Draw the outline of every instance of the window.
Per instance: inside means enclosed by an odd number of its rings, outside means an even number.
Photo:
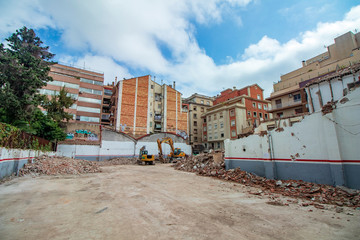
[[[220,142],[217,143],[217,148],[220,148]]]
[[[297,94],[293,96],[294,102],[302,101],[301,100],[301,95],[299,94]]]
[[[234,130],[232,130],[231,135],[233,137],[237,136],[236,135],[236,131]]]
[[[266,112],[264,115],[265,119],[268,119],[268,114]]]
[[[197,126],[197,121],[194,121],[193,124],[193,126]]]
[[[203,128],[204,133],[205,132],[207,131],[207,127],[205,125]]]
[[[214,129],[217,129],[217,124],[214,124]]]
[[[256,103],[252,103],[253,108],[256,108]]]
[[[209,140],[212,140],[212,136],[210,134],[208,137]]]
[[[154,85],[151,85],[151,89],[154,89]]]
[[[260,94],[257,94],[257,99],[261,100],[261,98]]]
[[[235,120],[231,120],[231,126],[235,126]]]
[[[221,133],[221,138],[224,138],[224,133]]]
[[[197,129],[192,130],[194,131],[194,134],[197,134],[198,133]]]
[[[211,116],[208,116],[208,121],[211,121]]]
[[[303,109],[302,108],[298,108],[296,109],[295,110],[295,114],[299,114],[303,113]]]
[[[210,102],[208,101],[205,103],[208,105],[210,105]]]
[[[80,116],[76,116],[76,120],[80,121],[93,122],[99,122],[100,119],[95,117]]]
[[[231,109],[230,112],[230,116],[234,116],[235,114],[235,113],[234,109]]]
[[[108,95],[111,96],[112,94],[112,90],[108,89],[104,89],[104,95]]]
[[[101,100],[100,99],[96,99],[83,97],[79,97],[78,100],[78,101],[92,103],[101,104]]]
[[[193,118],[197,118],[197,114],[195,112],[193,115]]]
[[[224,127],[224,123],[222,121],[220,124],[220,128],[223,128]]]
[[[267,110],[267,105],[265,103],[263,106],[264,110]]]
[[[253,117],[257,118],[255,117],[257,117],[257,112],[253,112]]]
[[[217,114],[215,112],[214,116],[214,120],[218,119],[217,118]]]
[[[279,112],[281,113],[277,113],[277,117],[279,117],[279,118],[283,117],[283,112]]]
[[[100,113],[100,108],[96,108],[86,107],[78,106],[77,109],[77,111],[89,112],[96,113]]]
[[[194,137],[194,141],[197,142],[198,140],[198,138],[196,137]]]
[[[77,84],[70,83],[59,81],[53,80],[55,81],[50,81],[46,84],[51,85],[57,86],[70,88],[79,89],[79,85]]]
[[[88,83],[102,86],[103,84],[103,82],[92,80],[84,78],[80,78],[80,82],[84,82]]]
[[[218,139],[218,135],[216,133],[214,136],[214,139]]]
[[[221,112],[219,117],[220,119],[223,118],[223,112]]]
[[[194,105],[193,110],[196,111],[197,109],[196,105],[195,107]]]
[[[262,104],[260,103],[258,103],[258,109],[262,109]]]
[[[207,135],[204,135],[203,139],[204,138],[205,141],[207,139]]]
[[[59,91],[44,89],[40,89],[39,92],[40,94],[47,95],[52,95],[50,96],[58,95],[59,93]],[[67,96],[69,96],[73,98],[74,99],[78,99],[78,95],[76,94],[67,93]]]
[[[279,100],[275,100],[275,103],[277,108],[281,108],[282,106],[282,104],[281,99],[277,99]]]
[[[247,113],[250,118],[251,116],[251,112],[249,110]]]
[[[261,111],[259,114],[260,119],[261,118],[263,117]]]
[[[212,129],[212,125],[208,125],[208,130],[210,131]]]
[[[89,93],[91,94],[102,95],[102,91],[93,89],[84,88],[80,87],[80,92]]]
[[[207,117],[203,118],[205,124],[206,122],[206,118]]]
[[[204,100],[201,100],[201,104],[204,104]]]
[[[201,107],[201,111],[203,114],[204,111],[204,107]]]

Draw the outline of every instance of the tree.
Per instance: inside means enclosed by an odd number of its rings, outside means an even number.
[[[50,141],[55,141],[53,140],[61,141],[65,139],[66,138],[66,134],[63,129],[59,126],[59,124],[52,119],[47,115],[46,115],[39,110],[41,109],[36,109],[32,117],[31,124],[31,131],[32,129],[34,135],[44,138]]]
[[[60,125],[64,119],[68,121],[73,118],[73,115],[66,112],[65,113],[65,109],[67,109],[71,107],[71,105],[76,101],[69,96],[68,97],[68,93],[65,89],[65,87],[63,87],[60,91],[58,95],[56,95],[52,96],[50,100],[46,97],[44,98],[42,103],[41,104],[42,107],[47,111],[47,115]]]
[[[20,125],[31,120],[33,113],[36,108],[40,103],[42,99],[37,90],[46,85],[52,79],[48,74],[50,70],[50,65],[55,63],[50,61],[55,56],[47,50],[50,48],[42,46],[43,43],[33,30],[24,27],[6,39],[8,43],[8,48],[5,48],[3,44],[0,44],[0,103],[1,101],[0,112],[2,115],[0,120],[15,125]]]

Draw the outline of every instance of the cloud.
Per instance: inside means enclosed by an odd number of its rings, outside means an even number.
[[[135,77],[129,73],[128,70],[117,63],[109,57],[105,56],[96,56],[88,54],[80,58],[76,58],[71,56],[61,56],[59,62],[60,63],[64,63],[76,67],[94,71],[99,72],[104,72],[104,84],[110,84],[115,81],[115,76],[119,80],[127,78]]]
[[[80,57],[66,56],[59,52],[62,61],[83,66],[84,61],[86,66],[105,72],[105,81],[109,83],[118,75],[118,79],[132,77],[131,71],[147,72],[161,78],[170,83],[176,81],[176,86],[186,97],[195,92],[210,95],[215,95],[225,88],[236,86],[240,88],[257,82],[265,91],[265,95],[270,95],[272,84],[280,79],[280,75],[291,71],[301,66],[301,60],[310,58],[325,51],[323,46],[332,44],[335,37],[360,26],[360,6],[352,8],[341,21],[317,23],[316,28],[299,34],[296,38],[283,43],[274,38],[265,35],[257,42],[252,44],[245,48],[244,52],[238,53],[239,58],[230,58],[226,64],[217,65],[212,58],[207,55],[205,50],[200,48],[196,38],[196,24],[209,25],[221,23],[224,17],[233,8],[239,8],[246,7],[252,0],[185,0],[181,1],[173,0],[94,1],[76,1],[70,0],[56,1],[38,0],[34,1],[19,0],[0,4],[0,37],[5,36],[24,25],[37,29],[45,29],[50,28],[61,32],[61,43],[68,54],[72,52],[82,53]],[[240,24],[246,24],[241,21],[241,16],[236,16]]]

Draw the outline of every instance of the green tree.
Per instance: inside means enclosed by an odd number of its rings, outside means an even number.
[[[69,96],[68,97],[68,93],[65,89],[65,87],[64,87],[60,90],[59,94],[52,96],[49,100],[46,96],[42,101],[41,106],[47,111],[47,115],[60,125],[61,125],[62,121],[64,120],[68,121],[73,118],[73,115],[66,112],[65,113],[65,109],[67,109],[71,107],[71,105],[76,101]]]
[[[66,138],[66,134],[62,128],[60,127],[58,123],[53,120],[50,116],[44,114],[39,110],[41,109],[36,109],[32,117],[31,124],[31,129],[34,133],[35,135],[46,139],[50,141],[55,141],[53,140],[61,141],[65,139]]]
[[[0,120],[11,124],[21,126],[25,123],[29,123],[36,108],[40,103],[42,99],[37,90],[46,85],[52,79],[48,74],[50,70],[50,65],[54,63],[50,61],[55,55],[48,51],[49,47],[42,45],[43,43],[33,30],[24,27],[6,39],[8,46],[6,49],[3,44],[0,44],[0,100],[1,104],[0,109],[1,116]]]

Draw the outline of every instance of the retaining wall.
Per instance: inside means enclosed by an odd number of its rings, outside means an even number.
[[[56,151],[61,155],[73,158],[97,161],[120,157],[137,157],[141,147],[145,146],[149,153],[149,154],[157,156],[158,154],[158,150],[157,139],[161,139],[165,137],[170,137],[173,139],[175,148],[181,148],[187,155],[191,155],[191,146],[187,145],[184,139],[176,135],[168,133],[162,133],[147,135],[139,139],[135,139],[125,134],[105,129],[102,132],[102,140],[100,145],[87,145],[59,144]],[[168,144],[162,144],[164,154],[169,154],[171,150]]]
[[[4,177],[9,176],[14,173],[18,174],[19,169],[21,169],[24,165],[25,164],[29,162],[32,162],[34,158],[35,158],[42,155],[55,156],[56,152],[45,152],[33,150],[10,149],[9,149],[1,147],[0,148],[0,180]]]
[[[352,188],[360,189],[360,125],[359,121],[360,111],[360,89],[357,89],[346,96],[349,101],[342,103],[338,103],[333,111],[325,115],[318,111],[306,117],[300,122],[295,124],[291,127],[269,131],[267,135],[262,136],[254,135],[241,139],[225,141],[225,163],[227,169],[239,167],[244,170],[273,179],[294,179],[332,185],[343,185]]]

